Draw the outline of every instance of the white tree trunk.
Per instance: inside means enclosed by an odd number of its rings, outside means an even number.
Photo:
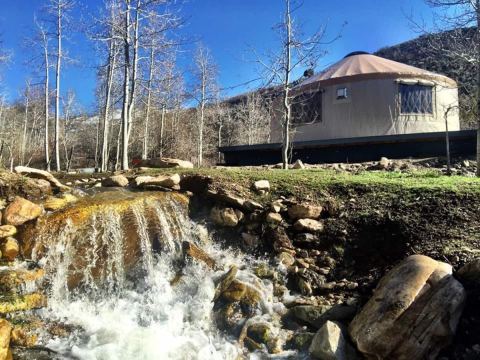
[[[128,145],[129,141],[128,137],[129,125],[129,109],[130,87],[130,15],[131,7],[130,0],[125,0],[126,5],[124,23],[124,62],[125,60],[124,69],[124,92],[123,96],[122,119],[122,155],[121,166],[122,170],[129,170],[128,153]]]
[[[55,153],[56,171],[61,171],[60,156],[59,138],[60,130],[60,81],[61,69],[62,47],[62,11],[61,2],[59,1],[57,5],[57,50],[56,79],[55,111]]]
[[[111,95],[113,83],[113,77],[116,64],[116,50],[114,40],[112,39],[110,44],[109,51],[109,61],[107,78],[106,91],[104,110],[103,114],[104,116],[103,120],[102,141],[101,166],[101,171],[104,172],[108,169],[109,148],[108,144],[109,140],[109,121],[110,111]]]
[[[291,112],[291,106],[289,97],[290,93],[289,89],[291,70],[291,48],[292,30],[291,23],[290,0],[286,0],[286,4],[287,6],[285,23],[286,27],[287,38],[285,46],[285,74],[283,88],[283,104],[284,110],[282,154],[282,165],[283,169],[288,169],[289,159],[290,134]]]
[[[152,82],[153,78],[155,53],[153,43],[152,41],[150,52],[149,75],[147,90],[147,99],[146,110],[143,140],[142,159],[145,160],[148,156],[148,140],[149,124],[151,104]]]

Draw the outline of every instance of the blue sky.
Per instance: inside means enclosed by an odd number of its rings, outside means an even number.
[[[220,74],[219,84],[226,89],[257,77],[258,73],[253,62],[254,57],[248,50],[251,46],[259,51],[275,48],[276,38],[271,28],[280,21],[284,4],[284,0],[187,0],[182,6],[182,14],[188,21],[180,31],[182,35],[201,40],[210,49],[218,65]],[[322,24],[328,23],[329,36],[335,36],[344,22],[349,23],[343,28],[342,38],[328,47],[329,54],[324,58],[319,66],[320,69],[338,60],[351,51],[361,50],[372,52],[382,47],[399,43],[417,36],[411,27],[405,15],[414,12],[415,17],[428,20],[431,16],[431,11],[422,0],[304,0],[304,5],[297,14],[307,34],[316,29]],[[13,52],[13,61],[2,69],[3,91],[11,101],[18,97],[26,78],[33,75],[28,61],[32,57],[30,49],[23,45],[25,38],[32,32],[34,15],[47,0],[27,0],[7,1],[3,0],[0,15],[0,32],[4,47]],[[81,33],[72,35],[65,45],[71,56],[76,59],[76,64],[67,66],[63,76],[63,90],[73,89],[85,110],[93,111],[95,102],[95,67],[98,63],[93,47]],[[78,19],[84,14],[95,14],[102,5],[102,0],[78,0],[83,9],[74,11],[73,16]],[[194,45],[184,47],[181,56],[180,64],[188,74]],[[246,91],[246,87],[238,87],[228,91],[227,96]]]

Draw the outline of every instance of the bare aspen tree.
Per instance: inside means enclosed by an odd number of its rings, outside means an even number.
[[[30,79],[27,79],[26,84],[24,98],[25,98],[24,105],[25,108],[24,113],[24,118],[22,135],[20,163],[22,165],[26,164],[25,163],[25,159],[27,143],[28,118],[29,114],[30,98],[31,83]]]
[[[325,53],[320,47],[335,40],[338,36],[326,43],[323,41],[325,34],[326,26],[323,26],[309,37],[301,38],[303,32],[299,29],[293,16],[296,11],[301,7],[301,3],[293,0],[284,0],[285,4],[285,9],[283,21],[276,26],[280,39],[279,49],[262,57],[257,55],[257,61],[263,71],[263,77],[266,81],[267,85],[275,85],[279,87],[282,99],[282,107],[281,111],[282,117],[282,167],[288,170],[289,158],[291,147],[292,115],[292,106],[293,98],[291,94],[293,75],[302,68],[312,68]]]
[[[425,0],[428,5],[438,10],[435,16],[435,23],[432,30],[426,30],[425,26],[421,26],[421,31],[427,33],[449,30],[445,33],[445,37],[441,44],[436,42],[434,36],[430,46],[435,49],[439,49],[447,56],[474,65],[476,70],[476,90],[475,94],[477,125],[477,144],[476,148],[477,176],[480,176],[480,0]],[[462,30],[469,26],[473,26],[472,36],[465,36]],[[444,45],[448,42],[448,46]]]
[[[32,43],[34,44],[39,44],[41,52],[40,58],[42,59],[42,65],[44,76],[43,82],[44,92],[44,122],[43,120],[44,128],[44,148],[45,168],[49,171],[51,170],[50,153],[50,147],[49,143],[50,135],[49,129],[50,97],[50,87],[49,89],[50,75],[50,36],[44,24],[40,22],[35,18],[35,20],[37,34]]]
[[[63,131],[64,129],[63,136],[63,145],[65,161],[65,168],[67,172],[70,171],[71,165],[71,160],[73,156],[74,150],[74,145],[70,140],[69,132],[70,128],[73,128],[71,121],[72,115],[74,111],[75,101],[75,93],[72,91],[68,91],[66,99],[63,103],[64,122]]]
[[[131,0],[124,0],[125,4],[124,13],[124,21],[123,34],[124,62],[123,66],[124,70],[124,75],[122,117],[122,140],[121,147],[122,151],[121,158],[121,166],[122,170],[128,170],[129,166],[128,155],[128,145],[129,116],[130,86],[130,66],[131,36],[131,28],[132,24],[130,19],[131,15]]]
[[[206,106],[215,99],[215,95],[217,94],[217,69],[215,64],[208,49],[200,44],[197,48],[194,60],[195,64],[194,75],[196,83],[195,83],[193,91],[193,96],[197,104],[197,137],[196,141],[197,145],[197,166],[202,166],[203,162],[204,144],[205,112]]]
[[[55,24],[56,55],[55,76],[55,109],[54,132],[54,146],[56,171],[61,171],[60,146],[60,110],[61,82],[62,60],[64,57],[63,45],[64,33],[64,27],[68,19],[68,14],[73,8],[75,4],[75,0],[50,0],[48,10]]]
[[[102,28],[100,31],[104,33],[96,34],[92,37],[96,40],[99,40],[107,45],[107,53],[106,78],[104,88],[105,96],[102,108],[104,109],[101,114],[102,122],[102,141],[101,139],[100,170],[103,172],[108,170],[109,153],[110,121],[113,91],[115,79],[115,73],[120,49],[120,45],[118,41],[121,25],[119,22],[119,8],[117,0],[110,0],[106,5],[108,13],[105,20],[101,20]]]

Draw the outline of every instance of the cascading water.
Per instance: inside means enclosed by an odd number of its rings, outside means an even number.
[[[201,244],[217,261],[219,270],[214,271],[195,261],[187,261],[182,270],[182,279],[173,285],[182,257],[182,242],[187,241],[200,243],[199,234],[204,233],[187,215],[185,198],[179,195],[164,193],[153,195],[138,193],[119,193],[99,195],[88,203],[76,205],[76,209],[46,220],[40,237],[32,249],[32,257],[45,267],[49,284],[48,308],[42,310],[42,316],[48,320],[64,322],[76,328],[68,337],[45,340],[45,345],[57,352],[60,358],[89,359],[237,359],[241,352],[235,340],[217,330],[212,315],[215,281],[232,263],[241,266],[244,260],[230,252],[218,249],[212,244]],[[271,298],[270,290],[257,283],[257,287],[264,293],[266,299]],[[240,271],[239,276],[248,280],[248,273]],[[117,201],[108,200],[113,196]]]

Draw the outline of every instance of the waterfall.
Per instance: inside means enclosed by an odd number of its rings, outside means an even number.
[[[225,270],[211,270],[199,263],[190,260],[182,270],[183,278],[175,285],[170,284],[178,270],[177,265],[181,259],[182,241],[199,242],[200,227],[189,219],[186,199],[178,194],[120,193],[109,193],[108,199],[101,195],[77,204],[61,214],[55,213],[48,217],[40,224],[39,235],[31,255],[46,269],[49,286],[48,307],[42,310],[42,316],[47,320],[64,321],[78,329],[72,332],[68,338],[49,339],[45,344],[66,359],[152,359],[237,359],[240,353],[235,340],[217,330],[211,315],[215,290],[214,280]],[[233,263],[242,264],[237,255],[208,244],[201,244],[225,268]]]

